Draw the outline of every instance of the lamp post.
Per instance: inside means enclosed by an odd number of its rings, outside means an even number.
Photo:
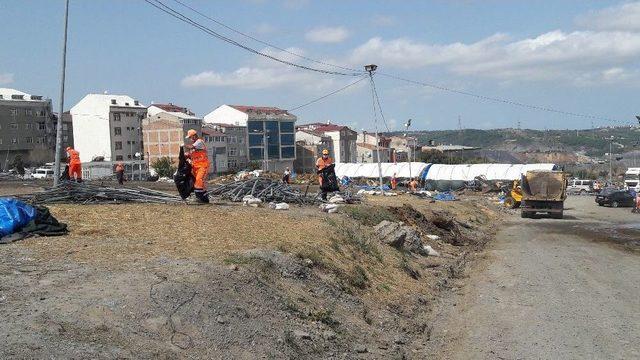
[[[65,5],[64,28],[63,46],[62,55],[62,64],[60,88],[60,99],[58,119],[56,126],[56,143],[54,164],[54,186],[58,185],[60,178],[60,159],[62,151],[62,126],[64,107],[65,73],[66,75],[66,59],[67,37],[68,22],[69,0],[66,0]]]
[[[373,64],[369,64],[364,66],[365,71],[367,71],[369,75],[371,87],[372,94],[374,122],[375,135],[376,145],[376,149],[378,166],[379,180],[380,191],[384,196],[384,191],[382,177],[382,170],[380,156],[380,148],[379,135],[377,125],[377,117],[375,107],[376,105],[374,89],[373,74],[377,70],[377,65]]]
[[[612,142],[614,138],[612,135],[609,140],[610,140],[609,163],[609,184],[612,185]]]
[[[405,133],[405,137],[407,149],[408,150],[410,149],[409,142],[408,134],[409,128],[411,125],[411,123],[412,119],[408,119],[408,120],[404,125],[407,132]],[[411,166],[411,156],[412,152],[410,151],[409,151],[408,155],[409,166],[409,170],[410,180],[412,179]]]

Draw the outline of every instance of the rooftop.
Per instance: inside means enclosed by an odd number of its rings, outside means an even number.
[[[43,96],[35,95],[31,95],[15,89],[7,88],[0,88],[0,100],[28,101],[38,101],[49,100],[42,97]]]
[[[208,128],[203,127],[202,130],[201,129],[203,135],[216,136],[225,136],[227,135],[223,133],[214,129]]]
[[[373,144],[365,143],[357,143],[358,148],[359,147],[362,147],[371,150],[377,150],[377,146]],[[380,150],[388,150],[388,148],[380,146]]]
[[[253,106],[241,105],[228,105],[231,107],[239,111],[246,113],[266,114],[275,115],[291,115],[287,111],[276,107]]]
[[[304,124],[297,126],[297,129],[302,130],[311,130],[319,132],[335,131],[339,131],[345,128],[349,129],[347,126],[328,123],[311,123],[309,124]]]
[[[189,115],[195,115],[195,113],[194,113],[187,108],[170,103],[166,104],[159,104],[155,103],[149,106],[150,107],[156,107],[166,112],[170,112],[171,113],[176,112],[183,113]]]

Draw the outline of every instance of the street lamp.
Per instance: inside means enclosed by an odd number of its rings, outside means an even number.
[[[407,132],[405,134],[406,146],[408,151],[409,170],[410,180],[412,179],[411,166],[411,151],[409,151],[410,148],[409,143],[408,132],[411,125],[411,123],[412,119],[408,119],[408,120],[404,125]]]
[[[610,185],[614,184],[612,182],[612,143],[614,139],[614,135],[609,138],[610,143],[609,160],[609,183]]]

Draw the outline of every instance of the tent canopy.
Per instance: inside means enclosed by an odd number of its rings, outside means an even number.
[[[360,163],[337,163],[335,168],[336,176],[341,178],[342,177],[347,176],[351,178],[368,178],[377,179],[379,176],[378,167],[378,163],[368,163],[364,164]],[[391,177],[395,174],[396,178],[402,178],[419,177],[429,164],[418,162],[404,162],[400,163],[381,163],[382,175],[384,177]]]

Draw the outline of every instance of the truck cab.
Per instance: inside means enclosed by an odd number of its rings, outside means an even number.
[[[636,191],[640,191],[640,168],[636,167],[634,168],[628,168],[624,176],[625,185],[627,189],[632,189]]]

